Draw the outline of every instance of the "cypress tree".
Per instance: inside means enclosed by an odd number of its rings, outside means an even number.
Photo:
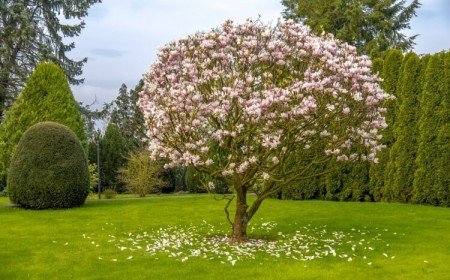
[[[401,66],[398,73],[397,82],[395,90],[395,94],[396,98],[395,102],[390,103],[391,107],[387,110],[391,110],[392,114],[387,115],[390,119],[389,123],[391,127],[389,130],[390,136],[390,145],[388,145],[387,155],[385,168],[384,181],[383,187],[382,191],[384,199],[388,201],[395,200],[395,192],[393,188],[394,182],[395,167],[394,163],[396,158],[391,159],[390,156],[392,147],[396,141],[397,136],[394,131],[396,130],[397,124],[397,120],[399,108],[402,103],[402,97],[401,93],[403,89],[403,79],[404,73],[409,69],[405,69],[406,63],[411,57],[415,55],[413,52],[410,52],[403,58]]]
[[[415,54],[409,57],[405,64],[403,71],[402,79],[399,83],[401,91],[397,92],[401,103],[398,110],[394,131],[395,142],[390,150],[388,169],[390,178],[387,183],[391,190],[389,199],[394,201],[407,202],[411,199],[415,166],[415,160],[417,149],[417,133],[418,135],[417,121],[419,110],[419,95],[422,89],[420,80],[421,76],[421,69],[420,58]]]
[[[444,55],[444,72],[443,70],[444,77],[443,90],[442,88],[443,98],[438,112],[440,127],[437,139],[437,144],[439,153],[439,157],[437,159],[437,168],[436,172],[437,176],[437,181],[435,190],[439,205],[446,206],[450,206],[450,133],[450,52],[446,52]]]
[[[419,135],[419,142],[416,162],[417,168],[414,175],[413,190],[413,202],[418,203],[423,203],[435,205],[439,204],[441,200],[436,190],[438,183],[437,173],[438,167],[438,159],[441,155],[437,139],[440,128],[439,113],[439,108],[443,99],[445,79],[443,73],[443,54],[435,54],[430,59],[425,75],[425,80],[424,87],[420,102],[421,108],[421,113],[418,121]]]
[[[133,150],[141,150],[145,145],[145,141],[147,137],[145,133],[145,123],[142,111],[140,109],[137,104],[139,96],[139,92],[142,91],[145,82],[141,79],[134,89],[128,90],[126,85],[123,83],[119,90],[119,95],[113,103],[113,110],[112,110],[110,122],[115,124],[121,128],[122,134]]]
[[[127,162],[126,156],[127,157],[129,150],[126,139],[124,138],[120,129],[115,123],[109,123],[107,127],[104,135],[100,143],[100,158],[101,182],[104,187],[113,189],[118,192],[124,192],[124,186],[118,177],[118,173],[119,169],[125,166]]]
[[[27,84],[17,99],[6,113],[4,121],[0,124],[0,175],[2,178],[0,181],[5,182],[7,172],[9,168],[11,156],[24,132],[34,124],[45,121],[53,121],[68,126],[77,136],[82,143],[85,142],[85,135],[83,127],[83,123],[78,109],[78,105],[73,96],[66,77],[62,69],[55,64],[46,62],[39,65],[28,80]]]
[[[381,77],[383,68],[383,64],[384,62],[382,58],[375,58],[372,62],[372,72],[376,74],[377,72],[380,77]]]
[[[394,142],[392,130],[392,124],[394,123],[395,109],[395,104],[396,100],[388,100],[385,105],[387,109],[386,120],[388,127],[383,132],[383,138],[382,143],[388,147],[385,150],[379,152],[377,156],[379,160],[379,164],[372,164],[370,168],[370,178],[369,187],[376,202],[382,199],[382,191],[385,179],[385,170],[389,155],[388,148],[390,148]],[[383,66],[383,70],[381,76],[384,80],[382,84],[383,89],[388,93],[396,96],[397,81],[403,58],[402,52],[399,50],[390,50],[386,55]]]

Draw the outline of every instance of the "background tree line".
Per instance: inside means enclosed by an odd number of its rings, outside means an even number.
[[[298,182],[280,193],[279,197],[285,199],[315,199],[369,201],[388,201],[412,203],[421,203],[446,206],[450,205],[450,132],[450,51],[420,56],[411,52],[404,56],[400,50],[391,50],[386,52],[384,59],[380,58],[374,60],[373,69],[384,79],[382,86],[385,91],[395,95],[396,99],[386,103],[388,128],[383,132],[383,141],[387,148],[378,154],[379,164],[335,162],[321,167],[329,172],[326,176]]]
[[[406,1],[340,0],[315,0],[311,1],[291,0],[283,0],[285,18],[308,24],[315,33],[327,32],[356,47],[361,54],[371,55],[373,62],[372,70],[384,79],[382,86],[385,91],[396,96],[396,100],[386,102],[388,128],[383,133],[383,142],[387,149],[378,154],[379,163],[370,165],[366,163],[332,163],[318,168],[329,172],[326,176],[302,181],[284,190],[278,197],[286,199],[318,199],[368,201],[391,201],[421,203],[449,206],[450,202],[450,178],[448,172],[450,168],[450,129],[450,107],[449,102],[450,88],[449,51],[431,55],[419,55],[408,51],[412,49],[416,35],[408,37],[400,32],[410,27],[409,22],[421,5],[419,1],[415,0],[406,5]]]

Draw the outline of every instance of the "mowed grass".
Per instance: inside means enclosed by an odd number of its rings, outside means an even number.
[[[213,199],[207,195],[195,195],[177,196],[172,195],[139,199],[88,200],[85,205],[78,209],[33,211],[10,206],[8,198],[0,198],[0,279],[204,279],[400,279],[450,279],[450,209],[416,205],[377,203],[352,203],[316,201],[290,201],[266,200],[254,219],[253,224],[272,221],[277,223],[276,227],[267,233],[260,229],[254,232],[255,237],[278,238],[278,233],[291,234],[303,227],[325,227],[329,231],[341,231],[349,234],[360,229],[373,233],[382,233],[381,240],[390,246],[376,245],[374,250],[367,253],[371,263],[359,256],[350,261],[345,258],[333,257],[304,261],[258,254],[255,259],[240,260],[234,266],[215,260],[192,258],[184,262],[169,257],[164,253],[152,255],[143,250],[136,252],[122,251],[106,240],[108,235],[124,236],[128,233],[153,232],[158,229],[173,226],[201,225],[205,223],[216,225],[219,229],[228,230],[223,209],[226,201]],[[127,259],[131,254],[133,259]]]

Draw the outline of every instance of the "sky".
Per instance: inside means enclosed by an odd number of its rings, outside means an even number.
[[[231,19],[236,22],[241,22],[249,18],[256,18],[260,16],[263,22],[275,22],[281,15],[283,8],[280,0],[146,0],[103,0],[103,3],[92,6],[89,11],[89,15],[85,18],[86,26],[78,37],[72,39],[77,47],[68,56],[77,59],[88,58],[82,77],[86,81],[81,85],[72,87],[75,98],[85,104],[95,103],[94,107],[101,107],[102,103],[114,100],[122,83],[124,83],[130,88],[134,87],[156,58],[157,49],[167,43],[198,31],[206,31],[218,26],[227,19]],[[411,29],[403,32],[408,35],[419,34],[414,50],[418,53],[433,53],[450,48],[450,0],[422,0],[422,6],[417,12],[417,16],[411,22]]]

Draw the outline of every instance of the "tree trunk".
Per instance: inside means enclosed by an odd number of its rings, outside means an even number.
[[[2,122],[4,110],[5,109],[7,93],[7,80],[2,77],[0,77],[0,123]]]
[[[232,241],[235,242],[240,242],[245,241],[247,237],[246,233],[248,222],[247,212],[248,206],[246,200],[246,190],[240,190],[238,191],[237,192],[237,198],[235,218],[234,217],[233,228]]]

